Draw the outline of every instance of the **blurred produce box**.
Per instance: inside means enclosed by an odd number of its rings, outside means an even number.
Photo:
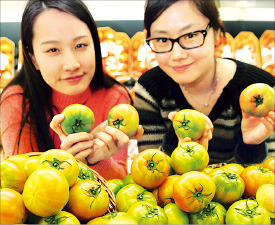
[[[275,30],[266,30],[261,36],[259,40],[260,40],[261,53],[262,61],[262,68],[273,75],[274,77],[275,75],[274,65],[275,59],[274,55],[275,53]]]
[[[4,88],[14,76],[14,54],[15,46],[14,42],[9,39],[6,37],[2,37],[0,38],[1,54],[1,59],[0,63],[1,69],[1,78],[0,89]]]
[[[253,65],[257,66],[261,68],[262,67],[261,58],[261,54],[259,42],[258,38],[257,38],[253,32],[243,31],[242,30],[235,38],[235,55],[236,59]]]
[[[235,41],[233,37],[227,31],[225,35],[225,36],[220,37],[218,41],[216,42],[215,47],[215,55],[216,57],[229,58],[235,58]]]

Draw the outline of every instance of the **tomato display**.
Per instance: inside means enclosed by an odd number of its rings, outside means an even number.
[[[189,221],[188,214],[180,209],[175,203],[170,203],[166,205],[163,208],[168,218],[168,224],[189,224]]]
[[[107,191],[103,188],[101,184],[96,181],[90,180],[82,180],[74,185],[70,190],[69,195],[68,207],[69,211],[75,215],[75,216],[81,220],[86,221],[90,220],[96,217],[102,216],[108,211],[109,205],[109,197]]]
[[[256,197],[256,192],[259,187],[263,184],[270,183],[274,183],[275,177],[274,173],[270,170],[257,165],[252,165],[254,166],[249,166],[244,169],[240,176],[244,180],[245,184],[245,188],[244,195],[247,197]]]
[[[76,183],[82,180],[94,180],[94,174],[90,167],[83,163],[79,161],[77,161],[79,169],[78,179],[77,177]]]
[[[271,218],[275,218],[275,184],[273,183],[271,184],[264,184],[260,186],[257,190],[256,195],[256,200],[258,201],[259,205],[265,208],[268,212]]]
[[[199,211],[195,213],[189,213],[190,223],[193,224],[223,224],[225,223],[226,211],[225,207],[221,204],[219,202],[215,202],[211,201],[206,207]]]
[[[196,142],[185,142],[181,144],[172,152],[171,159],[171,163],[174,170],[179,174],[183,174],[190,171],[202,171],[208,165],[209,161],[209,155],[207,151],[203,146]]]
[[[180,176],[181,175],[170,175],[172,176],[168,176],[166,180],[158,187],[158,194],[157,192],[158,199],[158,205],[162,207],[163,207],[168,204],[172,202],[174,202],[173,195],[173,186],[175,182]]]
[[[19,165],[20,167],[24,169],[25,168],[25,164],[29,158],[29,156],[25,154],[17,154],[15,155],[14,155],[7,157],[7,160],[12,161]]]
[[[133,160],[131,166],[131,174],[135,182],[143,187],[147,188],[148,189],[152,189],[157,187],[162,184],[167,177],[169,173],[170,167],[168,160],[164,152],[163,152],[158,149],[147,149],[138,154]]]
[[[270,218],[267,211],[257,203],[257,201],[249,199],[245,199],[243,200],[239,200],[232,204],[228,209],[226,215],[226,224],[269,224],[271,223]]]
[[[71,188],[76,181],[78,177],[79,171],[79,167],[77,162],[74,156],[70,153],[64,150],[58,149],[51,149],[47,151],[42,153],[39,157],[37,163],[37,169],[46,168],[53,168],[58,170],[65,175],[66,179],[67,179],[70,186]]]
[[[250,85],[244,89],[241,93],[239,101],[240,103],[241,110],[253,116],[262,117],[267,116],[268,112],[274,110],[274,92],[273,88],[266,84],[262,83],[256,83]]]
[[[28,178],[25,184],[22,195],[23,197],[24,203],[27,209],[34,214],[42,217],[46,217],[51,216],[59,212],[65,206],[68,201],[69,197],[69,185],[65,177],[61,172],[57,170],[52,168],[46,169],[38,169],[31,174]]]
[[[12,161],[6,160],[1,160],[0,163],[0,171],[1,177],[0,175],[1,181],[1,188],[8,188],[15,189],[13,190],[20,192],[18,193],[22,193],[26,179],[27,178],[26,175],[25,171],[16,163]]]
[[[108,213],[107,214],[101,217],[98,217],[89,221],[87,224],[126,224],[124,225],[131,224],[138,224],[134,217],[129,214],[125,212],[114,212],[116,211]]]
[[[163,208],[160,207],[149,202],[141,201],[142,202],[137,202],[135,203],[128,209],[127,213],[128,213],[134,217],[138,223],[139,224],[167,224],[168,220],[167,216]]]
[[[208,175],[202,172],[195,171],[191,171],[184,174],[179,178],[175,181],[173,189],[173,197],[176,203],[183,211],[192,213],[197,212],[201,210],[209,204],[213,198],[215,194],[215,184],[212,178]]]
[[[136,132],[138,128],[139,122],[139,116],[137,111],[132,105],[126,104],[120,104],[115,106],[109,111],[108,116],[108,125],[116,128],[120,130],[126,134],[130,137],[134,135]]]
[[[39,220],[38,223],[39,224],[80,224],[80,221],[72,214],[68,212],[64,211],[61,211],[56,214],[52,216],[48,217],[44,217]]]
[[[64,115],[64,119],[61,123],[61,127],[65,134],[69,134],[81,132],[90,132],[93,128],[94,124],[94,120],[95,120],[93,111],[88,107],[84,105],[80,104],[73,104],[68,106],[60,113]]]
[[[204,132],[206,124],[206,120],[200,112],[196,110],[186,109],[184,109],[178,112],[177,112],[173,120],[173,126],[175,131],[177,135],[181,138],[189,137],[192,141],[196,141],[197,140],[201,137]]]
[[[238,200],[241,198],[244,192],[245,188],[245,184],[242,178],[236,173],[231,170],[224,168],[217,168],[213,170],[209,173],[209,174],[214,181],[215,183],[216,189],[213,201],[216,201],[224,205],[229,205]]]
[[[137,184],[129,184],[119,190],[116,196],[116,204],[118,211],[125,212],[129,209],[130,206],[137,202],[144,201],[149,202],[153,204],[157,205],[157,202],[153,194],[141,186]]]
[[[27,177],[29,177],[29,175],[37,169],[37,161],[39,157],[40,156],[36,155],[34,156],[30,156],[26,161],[24,167]]]
[[[14,190],[9,188],[1,188],[0,191],[0,220],[1,224],[23,224],[26,220],[28,212],[24,204],[23,199],[21,194]]]

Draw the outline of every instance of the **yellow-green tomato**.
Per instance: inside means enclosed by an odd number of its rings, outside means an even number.
[[[170,203],[166,205],[165,204],[164,208],[163,208],[168,218],[168,224],[189,224],[189,221],[188,214],[180,209],[175,203]]]
[[[93,129],[94,123],[94,114],[92,110],[88,107],[84,105],[80,104],[73,104],[68,106],[60,113],[64,115],[64,119],[61,123],[61,127],[65,134],[69,134],[83,132],[89,132]]]
[[[48,217],[44,217],[39,220],[38,224],[80,224],[80,222],[77,217],[70,213],[65,211],[61,211],[56,214],[52,216]]]
[[[105,215],[91,220],[86,224],[130,224],[138,224],[134,217],[129,214],[125,212],[118,212],[114,211],[109,213],[108,213]]]
[[[199,111],[195,110],[188,109],[184,109],[176,113],[176,114],[173,120],[173,126],[175,131],[177,135],[181,138],[189,137],[192,141],[196,141],[197,140],[201,137],[204,132],[206,124],[206,121],[203,115]]]
[[[108,125],[116,128],[120,130],[130,137],[135,134],[138,128],[139,122],[139,115],[137,111],[132,105],[126,104],[120,104],[115,106],[109,111],[108,116]]]
[[[260,186],[257,190],[256,195],[256,199],[260,205],[261,206],[265,208],[268,212],[271,218],[275,218],[275,184],[273,183],[271,184],[264,184]]]

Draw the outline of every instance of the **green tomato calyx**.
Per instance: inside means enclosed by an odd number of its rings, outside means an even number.
[[[84,129],[85,125],[82,120],[76,119],[75,118],[75,122],[72,126],[72,129],[74,133],[82,132]]]
[[[125,119],[121,119],[117,118],[117,119],[113,121],[114,128],[115,127],[119,129],[121,125],[122,126],[126,126],[126,124],[123,124],[123,120]]]
[[[64,221],[69,218],[68,216],[58,217],[55,216],[57,215],[52,215],[54,216],[51,216],[47,218],[45,218],[45,222],[48,224],[60,224]]]
[[[71,164],[65,160],[63,161],[61,161],[54,157],[52,161],[50,160],[45,160],[41,163],[47,162],[51,165],[50,166],[55,168],[56,169],[61,170],[65,168],[61,167],[61,164],[64,163],[68,163],[70,166]]]
[[[250,208],[249,209],[248,202],[249,199],[246,200],[246,205],[245,209],[235,208],[236,211],[243,216],[247,217],[252,218],[256,215],[261,215],[261,213],[257,213],[256,211],[259,205],[257,201],[256,203],[258,204],[254,207]]]
[[[254,100],[251,102],[254,102],[256,104],[256,108],[257,107],[263,104],[263,99],[265,98],[263,98],[258,94],[257,96],[253,96]]]
[[[189,154],[189,156],[192,156],[194,154],[195,150],[194,151],[195,146],[192,146],[188,145],[184,146],[184,147],[180,145],[181,148],[184,149],[185,153]]]
[[[153,158],[157,153],[154,153],[151,159],[147,160],[147,168],[154,173],[155,171],[155,170],[159,172],[160,173],[165,173],[160,171],[159,171],[157,167],[158,163],[162,161],[164,159],[162,159],[157,162],[154,161]]]
[[[203,203],[204,197],[205,196],[209,196],[213,193],[205,194],[201,193],[203,192],[203,187],[200,183],[201,187],[201,190],[199,191],[196,187],[194,193],[192,190],[188,190],[193,193],[193,196],[189,196],[188,198],[195,198],[188,204],[190,204],[196,200],[201,201],[199,202]]]
[[[184,130],[189,130],[190,126],[189,125],[190,120],[186,120],[186,115],[184,115],[184,117],[182,121],[178,121],[181,125],[180,124],[179,128],[184,128]]]

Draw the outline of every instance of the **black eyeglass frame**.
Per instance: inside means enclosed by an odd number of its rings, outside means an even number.
[[[192,49],[197,48],[203,45],[205,41],[206,35],[207,37],[208,32],[212,26],[212,24],[213,23],[209,22],[205,30],[199,30],[191,32],[190,33],[184,34],[175,39],[171,38],[150,38],[146,39],[146,42],[151,49],[154,53],[167,53],[172,51],[175,42],[176,42],[182,47],[180,48],[187,49]],[[184,36],[196,33],[198,33],[199,32],[203,34],[203,41],[201,45],[194,47],[190,47],[192,48],[185,47],[180,44],[179,39]],[[152,40],[156,40],[159,39],[166,39],[171,41],[172,43],[171,49],[167,51],[160,51],[162,52],[155,51],[152,49],[149,43]]]

